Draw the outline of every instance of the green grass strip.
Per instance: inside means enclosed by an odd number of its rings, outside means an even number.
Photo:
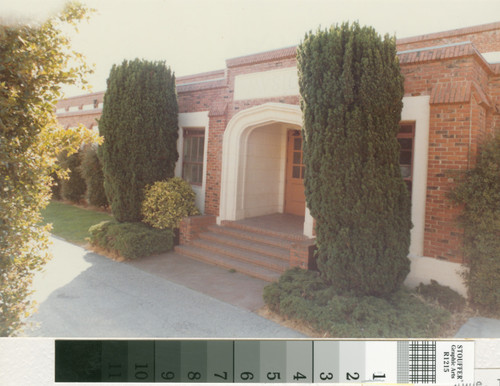
[[[90,235],[88,231],[91,226],[106,220],[113,220],[112,216],[106,213],[81,208],[68,204],[56,201],[52,201],[42,213],[44,224],[51,223],[53,228],[51,233],[68,241],[75,244],[82,245],[86,244],[86,240]]]

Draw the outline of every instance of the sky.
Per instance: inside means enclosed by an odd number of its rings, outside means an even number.
[[[372,26],[382,35],[388,33],[400,38],[500,21],[500,0],[245,0],[80,0],[96,10],[88,22],[80,24],[78,34],[72,34],[73,47],[87,58],[87,62],[94,65],[94,74],[88,77],[94,91],[104,91],[111,66],[131,59],[163,60],[174,71],[177,77],[208,71],[224,69],[226,59],[299,44],[306,32],[348,21]],[[0,0],[0,17],[11,15],[23,18],[43,18],[59,7],[64,0]],[[65,88],[66,96],[82,94],[80,89]]]

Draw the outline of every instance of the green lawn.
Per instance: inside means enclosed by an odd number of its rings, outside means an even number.
[[[106,220],[113,220],[112,216],[106,213],[81,208],[68,204],[56,201],[52,201],[42,213],[44,219],[44,223],[52,223],[52,234],[60,237],[68,241],[82,246],[86,243],[86,239],[89,235],[88,231],[89,227]]]

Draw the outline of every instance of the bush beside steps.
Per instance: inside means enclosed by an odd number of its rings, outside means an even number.
[[[117,254],[121,257],[129,259],[144,257],[166,252],[173,249],[173,240],[174,236],[171,229],[167,229],[161,230],[152,228],[140,222],[134,223],[111,221],[104,221],[89,228],[90,237],[89,240],[91,245],[104,250],[113,254]]]

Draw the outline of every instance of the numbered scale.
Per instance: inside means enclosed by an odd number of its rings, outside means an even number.
[[[55,340],[55,382],[139,382],[236,383],[362,383],[366,382],[400,384],[465,384],[474,382],[474,341],[436,341],[424,340],[412,341],[404,340],[382,341],[338,340]]]

